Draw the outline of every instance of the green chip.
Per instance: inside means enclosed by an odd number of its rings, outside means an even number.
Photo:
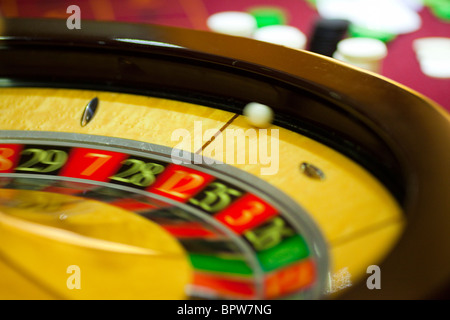
[[[349,32],[350,37],[357,37],[372,38],[380,40],[386,43],[395,39],[396,35],[396,34],[391,33],[383,31],[371,29],[355,25],[356,24],[351,24],[349,27],[348,34]]]
[[[306,1],[311,7],[316,8],[317,8],[317,0],[306,0]]]
[[[433,7],[431,9],[434,15],[435,15],[439,18],[446,21],[450,21],[450,2],[449,2],[445,5]]]
[[[450,21],[450,1],[448,0],[425,0],[424,4],[429,7],[432,13],[439,18],[445,21]]]
[[[266,6],[264,7],[255,7],[248,10],[248,12],[255,18],[257,23],[257,27],[260,28],[265,26],[276,25],[283,25],[287,23],[287,14],[285,10],[279,7]]]
[[[449,3],[449,1],[447,0],[424,0],[424,5],[431,7],[442,6],[443,6]]]

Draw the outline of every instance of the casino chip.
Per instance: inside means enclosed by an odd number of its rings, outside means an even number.
[[[207,25],[210,30],[214,32],[226,34],[234,36],[251,37],[257,28],[257,24],[256,20],[250,13],[234,11],[225,11],[223,12],[219,12],[212,15],[207,19]]]
[[[349,33],[350,37],[356,37],[373,38],[377,39],[386,43],[391,41],[395,39],[397,35],[393,33],[385,31],[372,29],[365,27],[359,26],[354,24],[350,24],[349,29]]]
[[[437,17],[445,21],[450,21],[450,1],[446,0],[425,0],[425,4],[429,7],[432,13]]]
[[[421,38],[414,40],[413,47],[420,65],[422,72],[428,76],[436,78],[450,78],[450,38],[440,37],[428,37],[426,38]]]
[[[271,6],[262,6],[260,7],[253,7],[248,9],[248,13],[255,17],[257,23],[257,27],[259,28],[271,25],[285,25],[287,22],[287,12],[283,9],[279,7]]]
[[[337,50],[333,56],[335,58],[344,62],[375,72],[379,72],[382,60],[384,59],[387,54],[387,48],[383,41],[371,38],[361,38],[350,38],[342,40],[338,43]]]
[[[342,40],[346,33],[349,25],[348,21],[344,19],[318,19],[315,23],[309,46],[309,50],[316,53],[331,57],[336,50],[337,45],[340,40]]]
[[[304,49],[306,44],[307,40],[306,36],[297,28],[292,26],[284,25],[272,25],[260,28],[256,30],[253,36],[254,39],[288,47],[296,49]]]
[[[351,0],[317,0],[317,8],[319,15],[323,18],[345,19],[358,26],[378,31],[388,32],[394,34],[404,34],[416,31],[421,27],[421,17],[416,11],[409,7],[401,1],[387,0],[361,0],[357,1]]]

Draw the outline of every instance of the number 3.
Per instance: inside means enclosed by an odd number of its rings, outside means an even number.
[[[8,158],[10,158],[14,155],[15,151],[13,149],[9,148],[0,148],[0,171],[3,171],[11,169],[13,165],[13,162]]]
[[[239,226],[244,225],[248,223],[253,220],[255,216],[262,214],[265,210],[265,205],[260,202],[256,201],[253,201],[248,203],[251,207],[247,209],[242,210],[242,214],[239,218],[234,218],[228,215],[225,217],[225,221],[230,225],[235,226]]]

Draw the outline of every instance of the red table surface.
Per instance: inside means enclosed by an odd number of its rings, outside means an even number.
[[[0,0],[0,11],[3,16],[12,17],[52,17],[67,18],[70,14],[66,13],[67,6],[75,4],[81,8],[81,19],[108,20],[156,24],[203,30],[207,30],[206,21],[211,14],[222,11],[245,11],[254,6],[268,5],[281,7],[287,11],[288,15],[287,23],[300,29],[307,37],[311,36],[315,20],[319,17],[318,12],[304,0],[245,0],[235,1],[213,0],[82,0],[78,1],[68,0]],[[437,19],[426,6],[419,12],[422,19],[422,26],[417,32],[401,35],[388,44],[388,54],[383,63],[381,74],[386,77],[404,85],[424,95],[438,103],[448,111],[450,111],[450,98],[449,100],[450,79],[442,79],[427,77],[421,70],[412,45],[414,39],[425,37],[450,37],[450,23]]]

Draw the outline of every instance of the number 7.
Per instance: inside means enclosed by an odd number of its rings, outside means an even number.
[[[84,156],[87,157],[92,158],[96,158],[85,170],[81,172],[81,175],[87,176],[91,176],[94,173],[110,159],[113,157],[110,155],[94,153],[89,153]]]

